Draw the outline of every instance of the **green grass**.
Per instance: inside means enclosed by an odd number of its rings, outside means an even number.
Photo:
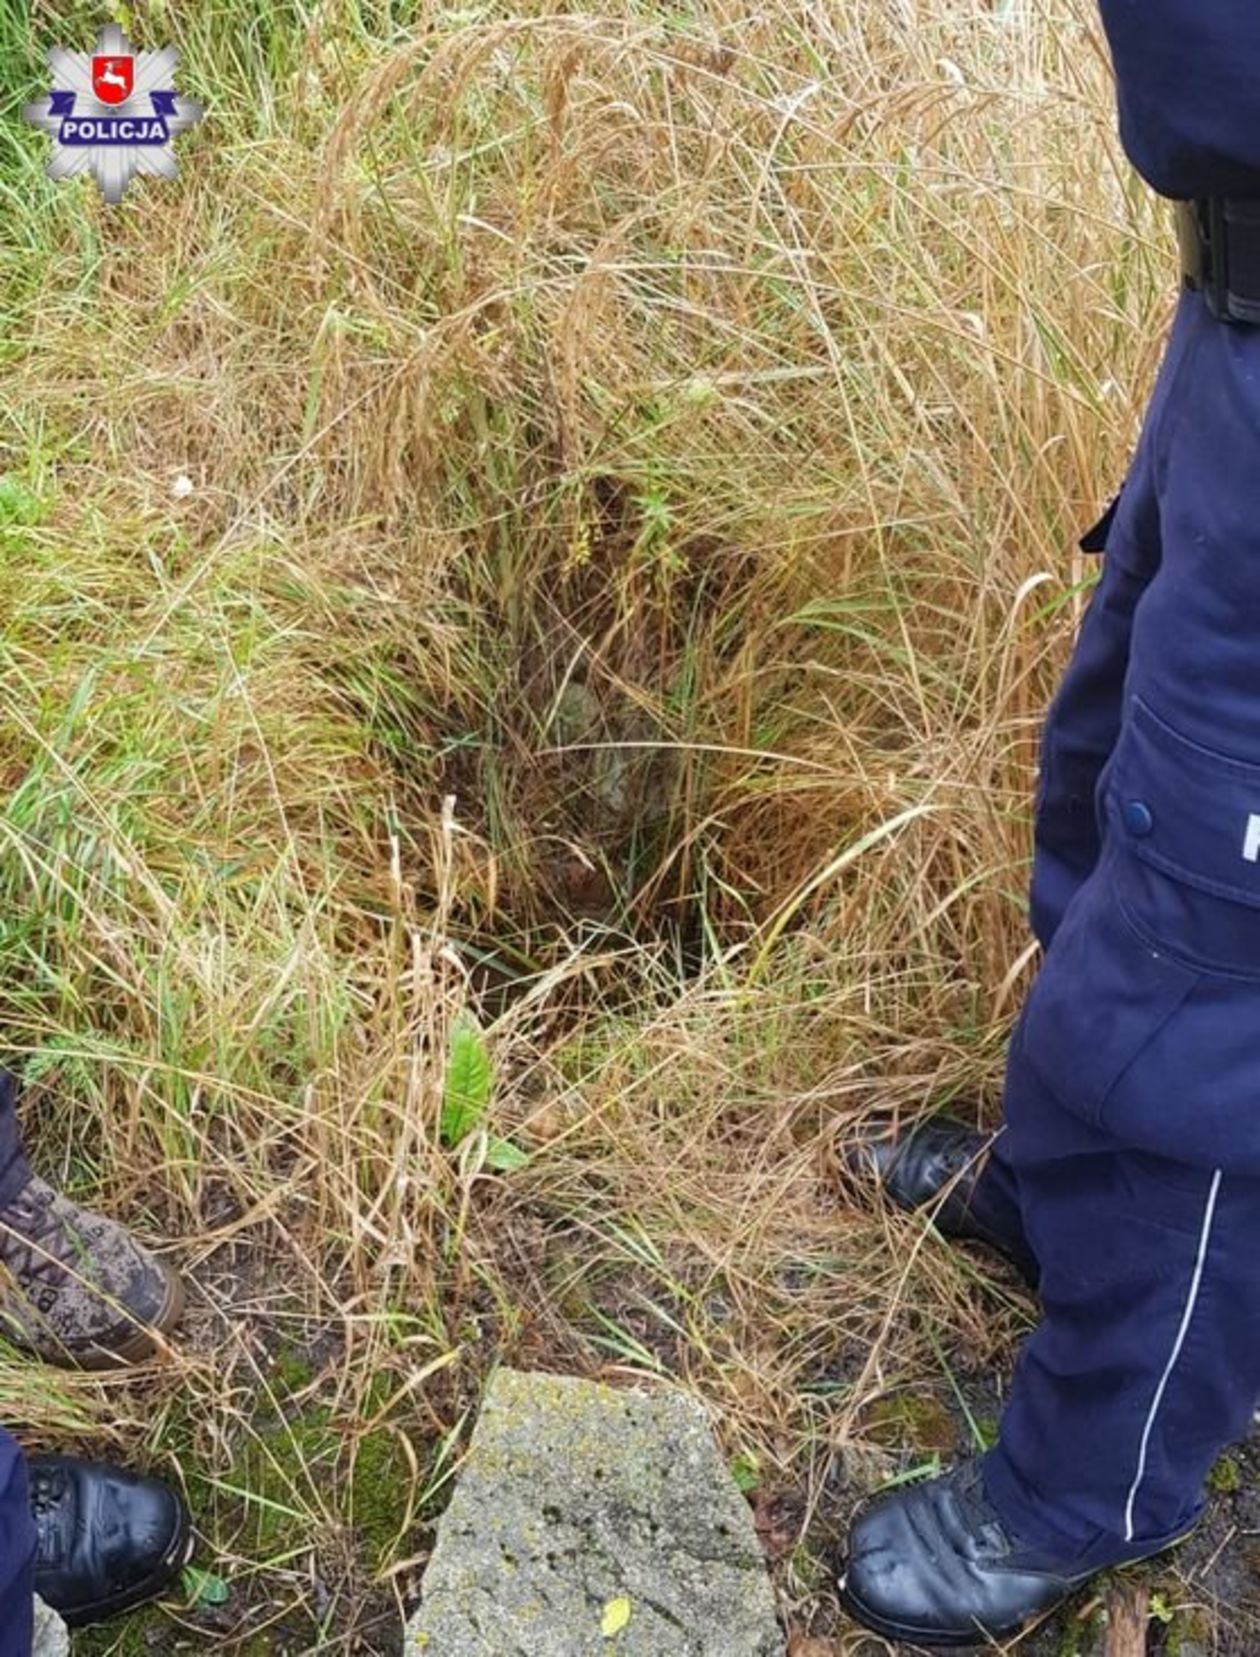
[[[232,1586],[227,1608],[150,1614],[83,1649],[390,1650],[389,1612],[407,1600],[488,1367],[499,1361],[677,1378],[713,1403],[733,1454],[824,1522],[838,1445],[853,1488],[900,1476],[922,1453],[922,1413],[884,1415],[890,1394],[1008,1354],[1028,1309],[920,1231],[873,1220],[838,1192],[833,1135],[871,1109],[992,1101],[1029,956],[1022,892],[1037,725],[1091,577],[1067,548],[1122,473],[1170,293],[1165,226],[1119,165],[1090,8],[920,8],[913,27],[885,3],[702,7],[429,8],[396,0],[137,2],[112,9],[144,44],[179,46],[181,87],[208,105],[173,184],[139,183],[118,210],[44,178],[45,140],[18,120],[51,43],[87,48],[105,12],[85,5],[0,7],[0,799],[0,1031],[32,1087],[26,1124],[41,1166],[185,1260],[196,1299],[179,1360],[132,1379],[48,1384],[17,1363],[0,1366],[0,1409],[30,1435],[123,1455],[183,1481],[199,1512],[202,1563]],[[484,1126],[531,1157],[506,1177],[440,1134],[446,1039],[464,1009],[479,1014],[498,1078]],[[835,1616],[807,1537],[778,1572],[793,1617]]]

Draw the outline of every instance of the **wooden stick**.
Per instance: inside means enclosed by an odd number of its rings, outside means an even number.
[[[1149,1621],[1149,1600],[1147,1590],[1139,1584],[1118,1582],[1111,1585],[1107,1594],[1107,1626],[1103,1657],[1147,1657],[1147,1629]]]

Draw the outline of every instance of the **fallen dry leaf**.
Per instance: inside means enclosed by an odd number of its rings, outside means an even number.
[[[625,1628],[631,1619],[632,1609],[629,1597],[621,1596],[610,1601],[605,1607],[601,1627],[601,1635],[606,1639],[612,1639]]]

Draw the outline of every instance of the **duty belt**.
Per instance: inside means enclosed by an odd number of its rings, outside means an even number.
[[[1183,275],[1186,285],[1202,293],[1212,314],[1224,322],[1260,326],[1260,199],[1213,197],[1175,204]]]

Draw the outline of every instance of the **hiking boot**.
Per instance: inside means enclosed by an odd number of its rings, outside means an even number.
[[[850,1174],[865,1184],[874,1184],[898,1206],[910,1212],[929,1209],[934,1226],[946,1238],[981,1242],[1003,1254],[1032,1288],[1037,1287],[1039,1267],[1018,1225],[999,1212],[990,1213],[981,1179],[992,1138],[947,1117],[939,1117],[896,1137],[861,1137],[844,1146],[844,1160]]]
[[[169,1267],[148,1255],[118,1223],[84,1210],[34,1175],[12,1201],[0,1208],[0,1270],[5,1280],[0,1289],[0,1337],[51,1362],[68,1367],[106,1369],[146,1361],[162,1349],[159,1338],[173,1329],[183,1309],[184,1295],[180,1279]]]
[[[71,1626],[103,1621],[156,1598],[175,1581],[193,1553],[191,1519],[181,1498],[163,1483],[112,1467],[60,1456],[33,1456],[28,1461],[31,1509],[38,1537],[34,1586],[36,1594]]]

